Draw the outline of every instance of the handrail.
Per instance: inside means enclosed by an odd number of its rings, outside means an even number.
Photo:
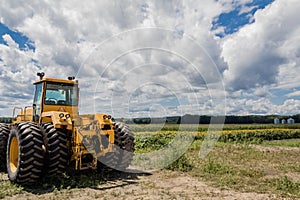
[[[18,116],[18,114],[15,118],[15,111],[17,110],[21,110],[21,113],[23,113],[23,108],[19,107],[14,107],[13,111],[12,122],[16,121],[16,119]],[[21,114],[20,116],[22,116]]]

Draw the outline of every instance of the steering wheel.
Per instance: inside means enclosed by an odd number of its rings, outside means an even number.
[[[56,98],[49,98],[45,101],[54,101],[55,103],[56,105],[58,101]]]

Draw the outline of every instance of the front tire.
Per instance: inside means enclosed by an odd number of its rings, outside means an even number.
[[[7,146],[7,166],[8,178],[13,182],[22,184],[36,182],[40,179],[43,170],[44,164],[43,137],[40,128],[37,124],[29,122],[22,122],[16,124],[12,126],[9,136]]]
[[[41,125],[44,136],[44,140],[46,148],[46,157],[45,161],[46,167],[46,176],[50,177],[57,176],[58,176],[65,172],[68,160],[67,161],[68,156],[67,141],[66,133],[62,131],[55,129],[55,127],[50,123],[41,124]]]

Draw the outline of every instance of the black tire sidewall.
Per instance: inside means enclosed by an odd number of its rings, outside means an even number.
[[[58,176],[62,175],[65,171],[67,166],[68,161],[67,156],[68,158],[68,153],[67,144],[66,133],[60,130],[55,128],[52,123],[43,123],[45,124],[41,124],[44,142],[45,148],[46,146],[45,159],[44,176],[52,177],[54,176]],[[54,145],[58,140],[59,142],[60,143]],[[58,155],[61,155],[57,158],[54,158]],[[48,134],[51,132],[52,136]],[[51,152],[49,151],[55,151],[55,153]],[[56,163],[54,166],[51,164]],[[55,172],[52,171],[54,170]]]

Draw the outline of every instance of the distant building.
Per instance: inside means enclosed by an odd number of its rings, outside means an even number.
[[[295,122],[296,121],[292,118],[289,118],[287,121],[288,124],[294,124]]]
[[[274,124],[279,124],[280,122],[281,121],[277,118],[274,119]]]
[[[287,123],[285,119],[282,119],[281,123],[284,124],[286,124]]]

